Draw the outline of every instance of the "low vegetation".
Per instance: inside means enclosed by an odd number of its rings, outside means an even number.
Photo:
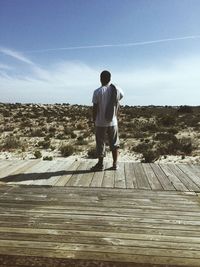
[[[26,104],[14,103],[16,104],[6,104],[0,103],[0,149],[2,153],[6,151],[26,153],[31,153],[36,158],[42,158],[50,161],[54,151],[57,156],[67,157],[81,153],[90,158],[96,158],[94,130],[94,126],[91,120],[92,116],[91,107],[78,105],[60,104],[48,105]],[[177,107],[165,106],[142,106],[121,106],[119,113],[119,126],[120,138],[123,150],[138,156],[144,162],[153,162],[160,158],[169,155],[179,155],[183,158],[188,155],[192,156],[199,155],[200,149],[200,107],[182,106]]]

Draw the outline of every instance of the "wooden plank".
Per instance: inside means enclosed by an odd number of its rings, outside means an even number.
[[[77,213],[78,211],[83,210],[87,213],[93,214],[97,214],[100,212],[106,212],[107,207],[112,209],[112,214],[116,214],[119,210],[123,216],[126,217],[133,213],[138,214],[142,213],[151,215],[151,211],[155,213],[157,217],[160,217],[158,213],[162,212],[164,217],[165,215],[170,217],[176,215],[190,218],[191,216],[196,217],[199,221],[200,212],[198,209],[198,202],[193,201],[184,203],[178,202],[174,208],[172,202],[165,206],[165,202],[169,202],[167,198],[159,204],[159,200],[152,201],[148,200],[133,199],[132,202],[128,203],[124,201],[120,201],[120,198],[113,201],[112,199],[102,196],[90,198],[84,198],[81,196],[77,197],[77,199],[67,200],[62,200],[55,196],[47,199],[47,194],[37,195],[32,195],[28,198],[29,197],[23,197],[20,195],[14,195],[12,201],[10,197],[7,196],[8,193],[1,197],[1,201],[0,214],[8,214],[4,210],[6,207],[8,211],[14,212],[14,208],[19,212],[28,206],[32,209],[34,205],[39,207],[41,205],[45,207],[41,210],[46,213],[51,212],[62,213],[65,209],[73,212],[73,213]],[[78,199],[82,199],[81,200],[79,204]],[[66,204],[69,207],[65,208]],[[195,215],[192,213],[195,212]],[[13,205],[13,201],[15,202]],[[190,209],[190,211],[186,210]]]
[[[101,187],[102,185],[104,174],[105,171],[101,171],[99,172],[94,172],[93,177],[90,184],[90,187],[94,188],[94,187],[98,188],[96,187]]]
[[[144,170],[146,174],[146,176],[150,185],[152,190],[163,190],[163,188],[161,184],[158,179],[153,170],[149,164],[143,163],[142,165]]]
[[[0,171],[0,178],[2,181],[8,177],[8,176],[13,174],[11,173],[15,173],[16,170],[21,167],[25,165],[27,163],[26,159],[25,161],[17,160],[16,161],[12,161],[11,164],[8,165]]]
[[[111,166],[107,163],[106,162],[105,168],[104,175],[102,183],[102,187],[107,187],[114,188],[115,178],[115,171],[108,168]]]
[[[75,252],[79,251],[84,253],[87,258],[92,253],[94,258],[95,252],[104,253],[112,255],[112,253],[120,254],[121,253],[127,255],[138,255],[151,256],[175,258],[181,254],[181,257],[187,259],[187,258],[200,260],[200,250],[186,250],[178,248],[177,249],[171,248],[165,249],[157,247],[153,248],[152,247],[124,246],[119,245],[117,246],[113,245],[111,242],[106,245],[92,244],[93,245],[87,244],[72,243],[62,242],[49,242],[25,241],[19,240],[21,241],[11,240],[1,240],[0,245],[0,253],[2,253],[2,249],[6,247],[8,251],[13,248],[17,249],[18,252],[20,248],[23,249],[23,255],[31,256],[34,250],[39,252],[38,256],[48,256],[50,250],[57,252],[57,256],[71,257],[70,250]],[[46,253],[45,252],[45,250],[49,251]]]
[[[155,164],[153,164],[151,163],[150,165],[152,168],[159,181],[164,189],[165,190],[175,190],[174,186],[171,183],[166,175],[162,170],[159,165]]]
[[[40,168],[39,167],[38,169],[39,165],[36,165],[37,170],[36,171],[35,176],[31,183],[33,185],[41,185],[46,182],[45,181],[51,177],[52,173],[49,172],[52,167],[54,166],[55,170],[56,168],[57,162],[55,161],[42,161],[42,165],[41,163]]]
[[[79,166],[75,172],[74,173],[72,177],[73,182],[72,180],[71,185],[72,186],[79,186],[79,183],[85,172],[86,170],[88,173],[87,168],[88,163],[86,161],[82,161],[84,162],[81,162]],[[81,184],[80,185],[81,187]]]
[[[199,226],[188,225],[180,224],[182,225],[174,224],[169,224],[142,222],[135,222],[131,224],[124,220],[124,224],[121,220],[116,221],[114,220],[109,220],[109,217],[104,216],[108,220],[103,221],[100,215],[97,218],[93,217],[87,219],[83,219],[83,215],[82,218],[58,218],[48,220],[46,216],[45,220],[41,218],[38,219],[33,217],[28,219],[23,217],[16,219],[14,217],[6,222],[6,219],[4,220],[1,219],[1,227],[30,228],[49,229],[56,230],[65,230],[84,231],[113,232],[120,233],[118,232],[129,233],[135,233],[139,234],[142,233],[151,234],[156,233],[169,235],[174,236],[192,237],[199,236]]]
[[[89,187],[91,183],[94,173],[95,172],[91,172],[91,170],[90,170],[93,165],[93,162],[85,162],[85,168],[84,172],[81,176],[77,184],[77,186],[84,187]]]
[[[63,174],[58,177],[58,178],[53,184],[53,186],[65,186],[69,180],[71,178],[74,164],[75,161],[73,160],[67,160],[64,162],[64,166],[62,166],[62,170]]]
[[[20,167],[15,171],[9,174],[9,175],[3,180],[9,184],[14,184],[12,183],[16,184],[20,183],[21,180],[23,175],[27,172],[33,167],[38,164],[40,160],[32,160],[28,161],[24,164],[20,165]]]
[[[65,161],[58,160],[60,161],[54,160],[56,161],[52,162],[53,164],[54,165],[50,164],[50,166],[44,174],[41,174],[40,178],[42,179],[38,180],[37,185],[53,186],[58,180],[60,178],[60,174],[64,171],[61,170],[64,165],[65,165]]]
[[[200,165],[189,164],[190,168],[194,171],[196,175],[200,177]]]
[[[7,239],[12,240],[10,239],[21,240],[19,239],[26,240],[31,236],[35,237],[39,235],[37,238],[43,241],[57,240],[61,238],[61,240],[71,238],[75,237],[86,238],[104,238],[106,237],[112,239],[112,238],[117,239],[126,240],[124,241],[133,240],[163,242],[168,242],[172,243],[175,242],[178,248],[178,243],[183,243],[184,245],[193,244],[197,244],[199,249],[200,244],[199,241],[199,237],[194,237],[196,236],[191,237],[189,236],[185,237],[185,233],[177,236],[174,236],[172,231],[172,234],[154,234],[156,233],[151,234],[150,232],[138,233],[111,232],[103,231],[98,232],[98,231],[85,231],[67,230],[57,229],[59,230],[49,229],[27,228],[21,228],[1,227],[0,230],[1,236],[0,234],[0,239]],[[87,240],[84,240],[84,243],[87,243]],[[169,244],[170,247],[173,244]],[[14,238],[12,237],[17,236]],[[5,235],[8,234],[8,236]],[[89,236],[88,233],[89,232]]]
[[[59,230],[79,232],[80,231],[92,231],[100,233],[102,232],[113,233],[119,233],[137,235],[144,235],[147,237],[150,235],[167,236],[175,238],[182,237],[187,241],[187,238],[198,237],[198,239],[200,235],[199,226],[185,225],[183,224],[178,226],[173,224],[149,224],[148,222],[139,224],[139,223],[128,221],[118,218],[114,218],[110,216],[102,218],[103,217],[84,217],[80,215],[78,217],[70,216],[67,218],[57,218],[54,220],[50,217],[50,221],[42,219],[41,218],[38,222],[36,217],[31,217],[19,216],[15,219],[14,217],[10,218],[8,216],[8,221],[1,219],[1,228],[13,228],[22,229],[26,228],[31,229],[42,229],[40,230],[46,229],[50,231],[58,232]],[[102,219],[106,218],[106,220]]]
[[[93,195],[89,195],[77,193],[73,193],[71,190],[69,191],[54,193],[48,192],[49,199],[47,200],[54,203],[51,204],[56,204],[56,198],[64,196],[64,200],[60,202],[59,201],[60,205],[66,202],[70,203],[74,203],[78,202],[79,204],[86,203],[89,201],[97,200],[101,197],[99,201],[100,206],[104,205],[113,206],[116,202],[116,206],[119,207],[123,204],[123,207],[129,207],[133,208],[137,205],[146,205],[150,206],[154,204],[162,206],[166,206],[166,204],[172,206],[176,203],[178,205],[176,206],[191,207],[194,205],[198,205],[196,202],[196,196],[187,198],[179,197],[180,198],[171,197],[171,195],[160,196],[144,195],[143,194],[144,191],[140,191],[141,195],[133,194],[132,198],[126,198],[122,195],[112,195],[104,194],[104,192],[100,193],[96,193],[96,196],[94,196],[95,192],[93,192]],[[47,195],[47,191],[39,192],[38,193],[31,190],[28,192],[20,193],[13,191],[5,191],[7,194],[0,196],[2,203],[7,203],[11,202],[19,197],[20,197],[20,200],[26,201],[38,200],[38,196],[42,196],[42,197]],[[36,203],[40,205],[40,202]],[[65,198],[65,193],[67,195]],[[93,206],[93,203],[90,204]],[[102,199],[102,195],[104,196]],[[106,199],[108,202],[107,204]]]
[[[132,163],[128,162],[126,162],[125,165],[125,170],[126,186],[128,188],[136,188],[136,186],[133,182],[133,172]]]
[[[15,262],[20,262],[20,260],[25,258],[31,265],[28,266],[34,266],[35,261],[43,264],[41,266],[52,266],[52,262],[54,267],[61,266],[59,260],[61,260],[63,266],[75,266],[79,267],[86,266],[103,266],[104,261],[107,267],[110,261],[112,266],[121,267],[123,263],[131,267],[141,266],[142,267],[151,267],[155,266],[155,265],[159,267],[163,266],[170,267],[184,266],[189,267],[199,266],[199,259],[185,257],[181,257],[181,252],[180,250],[177,257],[161,256],[154,255],[150,256],[149,254],[145,255],[140,254],[138,251],[133,250],[131,254],[125,253],[118,253],[114,252],[110,253],[110,251],[104,253],[95,251],[89,252],[89,253],[84,250],[79,248],[72,250],[52,250],[48,248],[44,250],[44,255],[41,256],[40,248],[36,249],[28,248],[23,252],[24,247],[20,248],[9,248],[9,255],[13,255],[9,258],[14,258]],[[7,249],[1,248],[3,255]],[[29,257],[25,255],[30,254]],[[20,255],[16,258],[16,255]],[[24,257],[18,257],[22,255]],[[81,261],[77,260],[81,258]],[[46,265],[47,262],[50,265]]]
[[[191,168],[189,164],[188,165],[184,164],[177,164],[177,165],[184,173],[190,177],[190,180],[191,178],[193,182],[199,187],[200,187],[200,178]]]
[[[71,187],[70,189],[66,187],[54,187],[48,188],[31,186],[27,187],[23,187],[23,193],[28,193],[26,194],[42,192],[46,193],[46,192],[57,195],[57,194],[62,195],[60,194],[64,195],[69,193],[74,194],[79,194],[82,196],[93,196],[94,194],[97,196],[106,195],[104,196],[114,198],[119,197],[124,200],[128,198],[130,200],[137,196],[138,198],[165,199],[167,198],[175,201],[194,198],[196,197],[196,193],[194,192],[161,191],[141,190],[129,189],[123,190],[116,188],[106,188],[106,190],[103,188],[92,188],[92,190],[89,188],[80,188],[76,187],[76,188]],[[22,191],[20,186],[14,186],[16,187],[11,187],[12,195],[13,193],[22,194]]]
[[[125,166],[123,165],[126,165],[122,162],[117,163],[119,164],[119,169],[115,171],[115,182],[114,187],[117,188],[126,188],[125,172]]]
[[[40,160],[37,163],[37,164],[30,168],[21,175],[19,176],[18,180],[19,180],[18,184],[27,185],[36,185],[41,176],[42,173],[43,175],[48,168],[49,168],[49,164],[53,164],[46,161]],[[12,184],[15,184],[15,182],[12,182]]]
[[[11,177],[9,175],[7,184],[23,184],[27,185],[32,183],[35,178],[36,180],[39,175],[40,174],[34,171],[37,171],[37,169],[41,169],[43,165],[44,165],[42,159],[41,161],[40,159],[35,161],[35,165],[33,162],[33,165],[28,168],[29,169],[23,171],[23,173],[19,174],[15,175],[17,176]]]
[[[138,188],[137,179],[136,175],[135,174],[135,170],[134,172],[135,168],[135,164],[137,164],[132,162],[131,164],[132,172],[132,179],[134,188]]]
[[[191,177],[189,177],[175,164],[170,164],[170,168],[173,172],[181,181],[188,189],[190,191],[196,191],[200,189],[190,178]]]
[[[74,186],[75,182],[76,184],[77,175],[80,170],[82,167],[81,162],[75,161],[71,167],[70,166],[71,176],[66,178],[68,179],[68,180],[66,184],[64,185],[67,186]],[[76,176],[75,174],[76,172]]]
[[[86,190],[69,188],[64,190],[35,188],[30,188],[30,192],[22,190],[19,192],[20,188],[15,188],[0,200],[0,253],[10,255],[15,254],[32,256],[62,257],[85,258],[100,259],[100,253],[106,259],[123,262],[132,261],[141,262],[145,260],[147,264],[152,261],[158,263],[182,264],[182,262],[195,264],[199,263],[200,243],[200,227],[199,219],[200,215],[198,197],[194,194],[186,195],[182,193],[141,191],[108,189],[100,190]],[[7,201],[9,196],[12,201],[13,207]],[[193,208],[198,208],[198,212],[192,212]],[[27,200],[32,200],[31,206]],[[177,199],[178,201],[173,203],[173,199]],[[42,196],[46,191],[46,197]],[[96,202],[91,201],[93,197]],[[83,201],[78,204],[78,200]],[[17,196],[21,198],[16,200]],[[119,201],[122,197],[123,201]]]
[[[39,159],[35,159],[33,160],[29,160],[24,163],[26,164],[23,164],[15,171],[11,173],[11,175],[15,175],[25,173],[23,172],[28,171],[28,169],[35,166],[40,160]]]
[[[137,234],[128,236],[128,234],[120,233],[101,233],[90,231],[83,231],[71,232],[62,231],[62,234],[58,233],[59,231],[55,234],[51,231],[46,232],[45,229],[38,233],[34,231],[30,230],[26,228],[26,232],[18,231],[11,231],[9,227],[7,232],[1,232],[0,242],[5,240],[28,241],[31,239],[32,242],[38,242],[36,241],[45,242],[52,242],[60,243],[64,242],[71,243],[97,245],[105,245],[112,244],[113,246],[130,247],[130,246],[144,248],[146,247],[164,249],[170,249],[193,250],[200,250],[199,238],[190,237],[185,240],[184,237],[175,238],[171,237],[162,237],[151,235],[147,237],[144,235],[139,235]]]
[[[0,171],[7,168],[7,167],[13,163],[12,161],[8,160],[4,160],[2,161],[1,162],[0,167]]]
[[[173,172],[170,167],[170,165],[166,164],[159,164],[159,165],[170,181],[176,189],[176,190],[183,191],[189,191],[189,190],[179,179]]]
[[[137,188],[140,189],[145,189],[150,190],[151,188],[149,184],[145,173],[141,163],[134,163],[134,165],[133,166],[136,179],[137,183]]]
[[[98,205],[98,200],[95,199],[93,205],[89,205],[89,199],[88,202],[82,203],[79,206],[78,202],[62,202],[60,206],[57,199],[55,205],[53,205],[53,198],[52,202],[42,201],[38,204],[36,199],[31,201],[37,203],[35,207],[43,206],[45,208],[38,209],[34,209],[34,204],[26,205],[19,204],[23,201],[19,196],[16,204],[9,203],[12,205],[6,204],[2,205],[0,212],[2,221],[9,218],[14,217],[22,217],[24,218],[28,216],[39,216],[39,214],[43,214],[43,220],[45,216],[51,218],[54,216],[57,218],[62,218],[71,217],[78,218],[79,214],[87,216],[91,216],[95,218],[95,216],[103,215],[107,215],[106,213],[109,208],[111,210],[108,216],[109,217],[115,216],[117,221],[124,220],[131,222],[136,222],[136,220],[140,220],[141,222],[145,222],[145,219],[142,218],[142,214],[145,214],[147,221],[153,223],[160,223],[161,220],[163,224],[169,222],[172,224],[180,224],[184,221],[188,225],[199,225],[199,216],[198,207],[197,209],[193,207],[190,212],[187,212],[189,206],[187,207],[176,207],[176,209],[170,209],[169,205],[165,210],[160,204],[159,208],[152,207],[154,205],[145,208],[139,205],[137,208],[132,208],[120,203],[120,207],[117,207],[117,203],[109,205],[105,201],[102,205]],[[29,211],[25,212],[28,206],[32,209]],[[154,214],[154,218],[151,217],[152,212]],[[42,196],[44,200],[48,197]],[[163,211],[162,215],[158,214]],[[134,219],[130,216],[134,215]],[[49,204],[52,207],[48,207]],[[65,210],[65,205],[67,207]],[[131,219],[129,221],[129,216]]]
[[[74,213],[84,210],[85,213],[95,214],[99,214],[99,212],[106,212],[107,208],[112,208],[112,214],[118,214],[118,210],[125,217],[133,213],[138,213],[142,210],[143,213],[148,213],[152,211],[158,213],[163,211],[163,214],[166,214],[170,216],[171,213],[177,213],[177,217],[179,214],[184,217],[184,214],[188,214],[193,215],[190,213],[186,212],[189,208],[191,212],[195,212],[196,217],[200,215],[199,210],[199,206],[198,202],[185,202],[183,203],[179,202],[175,207],[173,202],[169,202],[166,206],[164,202],[168,202],[168,199],[164,199],[166,200],[161,202],[158,200],[152,201],[148,199],[146,200],[135,199],[128,203],[124,201],[120,201],[120,198],[114,201],[111,199],[100,196],[97,198],[86,198],[82,201],[78,202],[78,199],[82,199],[84,197],[80,196],[76,199],[68,200],[57,200],[57,197],[55,196],[47,200],[45,194],[37,196],[27,197],[18,196],[14,195],[13,200],[5,194],[3,197],[1,195],[1,203],[2,207],[7,207],[7,209],[12,210],[11,207],[16,207],[14,208],[18,210],[24,208],[28,206],[32,208],[37,205],[38,206],[42,205],[47,206],[45,212],[50,212],[51,210],[55,212],[57,208],[57,213],[62,213],[63,210],[68,210]],[[14,200],[16,204],[12,204]],[[68,206],[65,208],[66,204]]]

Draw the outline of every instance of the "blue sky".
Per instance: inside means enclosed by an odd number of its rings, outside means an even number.
[[[0,102],[25,102],[48,103],[63,102],[83,104],[91,104],[93,90],[99,86],[99,73],[106,68],[112,72],[112,82],[119,85],[125,93],[123,104],[134,105],[199,105],[200,93],[200,77],[199,73],[200,65],[200,0],[81,0],[0,0]]]

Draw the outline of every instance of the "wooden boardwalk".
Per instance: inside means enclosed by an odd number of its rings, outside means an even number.
[[[62,160],[47,162],[38,160],[24,161],[10,161],[0,160],[0,267],[63,267],[145,267],[200,266],[200,166],[196,165],[152,164],[128,163],[120,163],[120,169],[116,171],[106,170],[102,172],[91,173],[89,170],[94,161],[83,162]],[[109,164],[105,167],[109,168]]]
[[[119,170],[115,171],[109,170],[110,165],[106,162],[105,171],[101,172],[91,172],[90,169],[93,164],[94,166],[94,161],[78,161],[56,160],[51,161],[33,160],[16,160],[18,161],[0,160],[0,184],[14,184],[29,185],[52,186],[83,187],[113,188],[136,189],[167,191],[183,191],[200,192],[200,165],[178,164],[147,164],[128,162],[121,162]]]

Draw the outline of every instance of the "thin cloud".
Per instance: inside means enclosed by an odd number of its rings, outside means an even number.
[[[81,62],[64,62],[55,63],[45,68],[31,68],[31,73],[22,76],[12,75],[6,76],[0,76],[0,85],[1,83],[0,94],[3,102],[14,102],[57,103],[66,102],[76,104],[91,104],[93,90],[100,85],[99,78],[100,69],[91,67]],[[200,85],[200,78],[199,74],[200,64],[200,56],[175,59],[167,65],[155,65],[120,71],[112,70],[112,82],[120,85],[126,94],[122,103],[130,105],[147,105],[151,104],[158,105],[199,105],[200,93],[199,89]]]
[[[0,47],[0,53],[1,53],[5,55],[9,56],[22,62],[26,63],[30,65],[34,65],[34,64],[31,60],[26,57],[21,53],[7,48],[4,48]]]
[[[79,46],[71,46],[60,48],[56,48],[44,49],[38,50],[24,51],[24,53],[39,53],[55,51],[70,50],[92,49],[99,48],[104,48],[123,47],[127,47],[138,46],[154,44],[161,43],[176,41],[192,39],[199,39],[200,37],[200,35],[194,35],[190,36],[186,36],[174,38],[170,38],[154,40],[138,42],[127,43],[113,44],[103,44],[97,45]]]
[[[1,64],[0,62],[0,69],[7,70],[9,70],[14,69],[12,67],[5,64]]]

